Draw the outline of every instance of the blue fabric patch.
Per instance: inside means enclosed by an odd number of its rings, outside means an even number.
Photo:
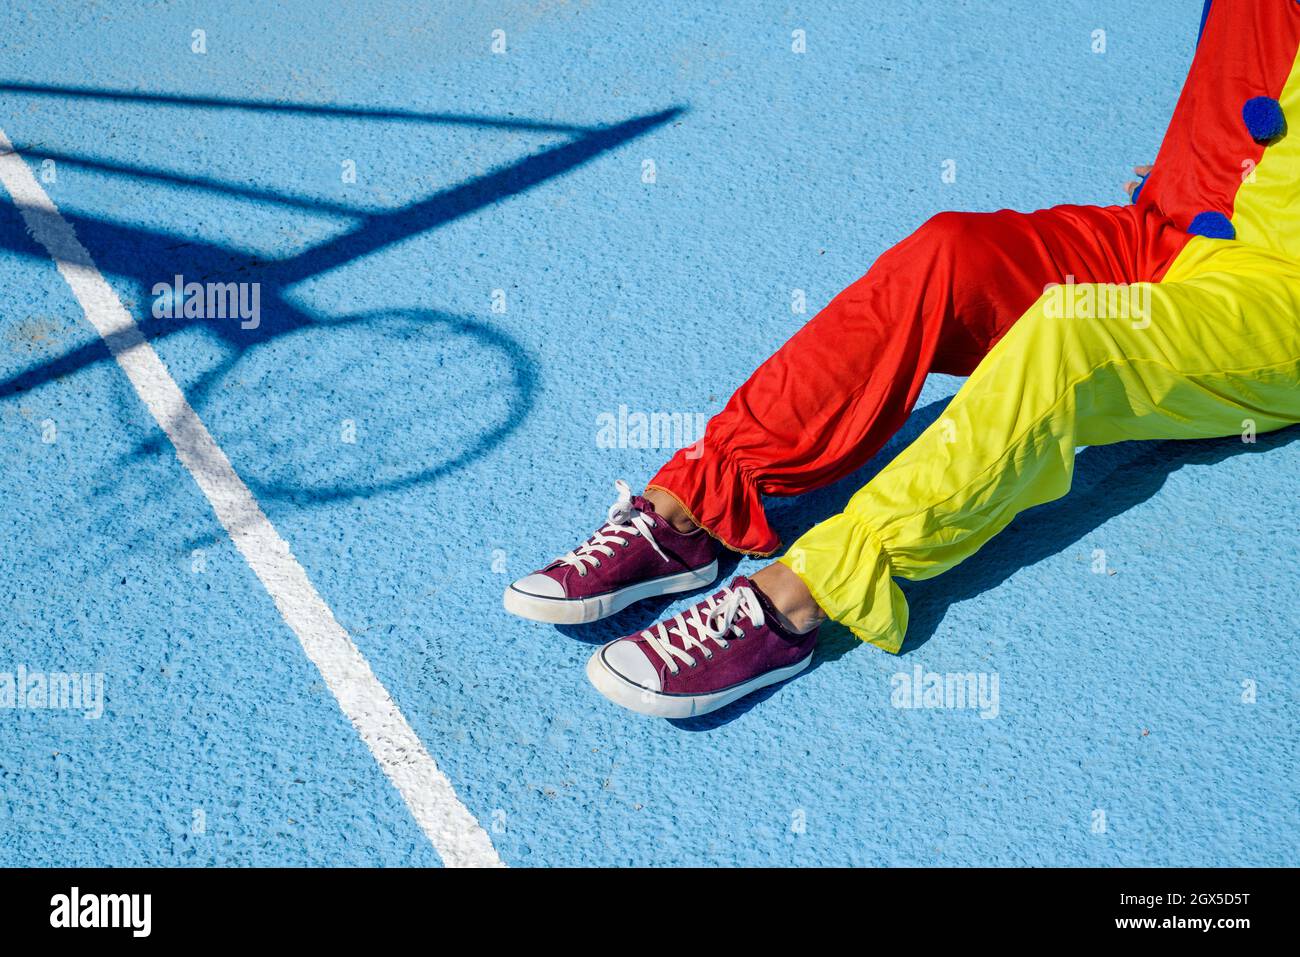
[[[1192,221],[1187,230],[1188,233],[1215,239],[1235,239],[1236,234],[1234,226],[1228,217],[1218,211],[1206,211],[1197,215]]]

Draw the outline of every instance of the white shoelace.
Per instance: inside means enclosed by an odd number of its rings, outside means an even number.
[[[633,505],[631,489],[626,481],[620,479],[614,482],[620,496],[607,512],[607,523],[583,544],[561,557],[556,561],[577,568],[581,577],[585,577],[588,572],[588,566],[597,567],[601,564],[600,556],[610,557],[614,555],[613,545],[624,547],[629,545],[628,536],[640,535],[645,538],[665,562],[670,561],[655,539],[652,531],[653,523]]]
[[[744,638],[744,630],[735,622],[743,613],[757,627],[762,627],[765,620],[761,605],[750,586],[742,586],[735,588],[727,587],[717,596],[712,596],[704,602],[676,615],[670,622],[662,622],[641,634],[651,648],[655,650],[674,676],[680,669],[677,660],[693,668],[698,663],[689,652],[694,648],[699,648],[705,659],[712,659],[714,653],[702,643],[707,639],[712,641],[722,650],[730,645],[724,636],[731,634],[738,638]],[[670,641],[670,635],[679,637],[682,647],[678,647]]]

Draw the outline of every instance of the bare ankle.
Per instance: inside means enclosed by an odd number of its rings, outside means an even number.
[[[776,610],[780,624],[789,631],[799,634],[808,633],[826,620],[827,616],[816,602],[800,577],[787,567],[779,563],[772,563],[750,577]]]
[[[676,530],[683,533],[689,533],[694,531],[699,527],[678,500],[663,490],[651,488],[644,491],[644,497],[654,505],[656,513],[665,519]]]

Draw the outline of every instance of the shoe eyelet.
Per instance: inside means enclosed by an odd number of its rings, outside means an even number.
[[[594,568],[598,568],[602,567],[602,564],[598,559],[595,563]]]
[[[699,662],[694,660],[689,663],[689,667],[693,669],[699,667]]]

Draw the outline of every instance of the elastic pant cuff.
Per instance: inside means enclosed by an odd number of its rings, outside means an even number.
[[[877,534],[863,521],[847,513],[842,513],[817,525],[795,542],[779,561],[798,575],[822,610],[831,618],[847,627],[859,638],[892,653],[897,653],[902,645],[908,622],[908,606],[902,591],[894,581],[887,551]]]

